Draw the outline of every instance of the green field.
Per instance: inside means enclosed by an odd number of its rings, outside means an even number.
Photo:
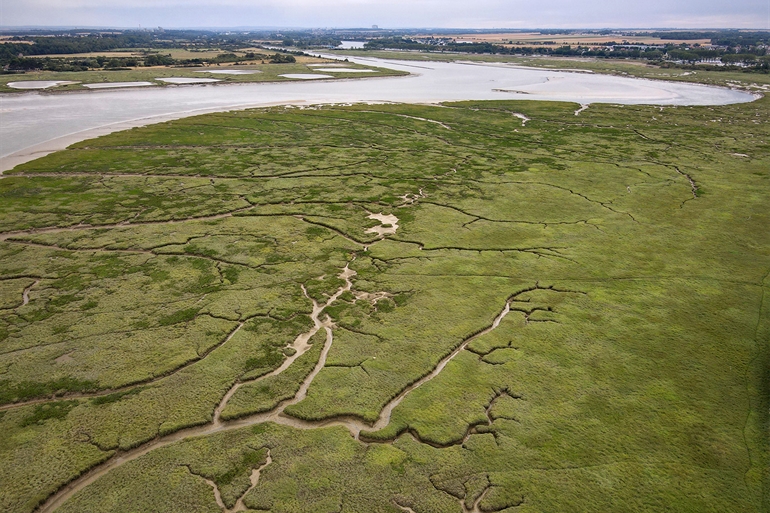
[[[770,98],[722,108],[592,105],[575,116],[576,104],[540,102],[469,102],[430,106],[398,105],[263,109],[193,117],[88,140],[8,172],[0,183],[0,510],[12,512],[217,512],[237,510],[284,512],[758,512],[770,510],[768,423],[770,380]],[[376,220],[371,214],[395,215],[398,222]]]

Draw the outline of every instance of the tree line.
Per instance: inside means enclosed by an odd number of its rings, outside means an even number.
[[[241,56],[231,53],[223,53],[213,58],[173,59],[170,54],[149,53],[136,57],[119,57],[101,56],[85,58],[81,57],[58,58],[54,57],[17,57],[9,59],[4,68],[9,72],[30,71],[38,70],[43,71],[86,71],[95,69],[114,70],[123,70],[138,67],[169,66],[195,67],[210,64],[237,64],[247,61],[259,61],[272,64],[291,63],[297,62],[294,55],[277,53],[271,55],[261,53],[249,52]]]

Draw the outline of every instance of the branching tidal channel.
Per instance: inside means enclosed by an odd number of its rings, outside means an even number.
[[[413,391],[438,376],[448,363],[464,350],[472,341],[495,330],[511,311],[511,305],[521,293],[534,289],[528,289],[515,294],[507,299],[502,309],[489,326],[463,341],[456,349],[439,361],[432,371],[406,388],[387,403],[375,423],[369,424],[352,417],[315,421],[304,421],[288,415],[283,411],[288,407],[298,403],[306,397],[308,389],[324,366],[334,340],[332,320],[327,316],[322,320],[320,316],[326,307],[331,306],[343,293],[352,289],[355,272],[346,266],[338,276],[346,282],[323,305],[308,296],[303,285],[304,295],[314,304],[310,316],[314,326],[307,332],[299,335],[291,346],[296,352],[285,360],[282,365],[270,373],[253,380],[235,383],[224,396],[214,412],[213,420],[208,424],[185,429],[157,438],[130,450],[119,450],[109,459],[70,483],[53,495],[39,508],[40,512],[53,512],[76,493],[109,472],[152,451],[189,438],[214,434],[264,423],[271,422],[299,429],[315,429],[333,426],[343,426],[348,429],[353,437],[358,439],[362,430],[381,430],[388,426],[393,410]],[[311,373],[307,376],[293,398],[283,401],[270,411],[229,421],[221,420],[221,414],[236,391],[243,386],[282,373],[311,348],[310,339],[322,328],[326,333],[326,340],[318,361]]]

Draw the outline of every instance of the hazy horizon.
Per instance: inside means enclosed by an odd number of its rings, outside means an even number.
[[[643,3],[614,3],[601,5],[596,2],[557,0],[535,7],[521,0],[478,0],[472,3],[455,0],[394,0],[386,2],[379,0],[220,0],[73,0],[63,3],[58,0],[0,0],[0,27],[7,29],[17,27],[140,28],[164,27],[170,29],[192,28],[203,29],[240,29],[363,28],[378,25],[383,28],[478,29],[614,29],[649,28],[710,29],[770,29],[770,0],[739,0],[729,3],[712,0],[653,0]]]

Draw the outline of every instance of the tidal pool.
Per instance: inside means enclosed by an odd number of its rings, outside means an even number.
[[[310,80],[328,78],[334,78],[330,75],[318,74],[311,74],[295,73],[290,74],[282,74],[278,76],[287,78],[305,80]]]
[[[228,75],[249,75],[254,74],[261,73],[261,71],[255,70],[239,70],[225,69],[223,70],[217,69],[213,70],[195,70],[195,72],[200,73],[206,73]]]
[[[111,83],[102,83],[84,84],[83,86],[90,89],[106,89],[115,88],[138,87],[155,86],[156,84],[149,82],[113,82]]]
[[[316,71],[326,72],[343,73],[376,73],[376,70],[364,69],[352,69],[341,67],[334,68],[315,68]]]
[[[366,41],[342,41],[340,45],[336,48],[343,49],[363,49],[365,45]]]
[[[76,84],[80,82],[66,81],[17,81],[15,82],[10,82],[6,85],[11,88],[23,90],[28,90],[45,89],[65,85]]]
[[[167,83],[172,84],[199,84],[219,82],[221,81],[220,79],[202,78],[175,77],[169,77],[167,78],[156,78],[156,80]]]

